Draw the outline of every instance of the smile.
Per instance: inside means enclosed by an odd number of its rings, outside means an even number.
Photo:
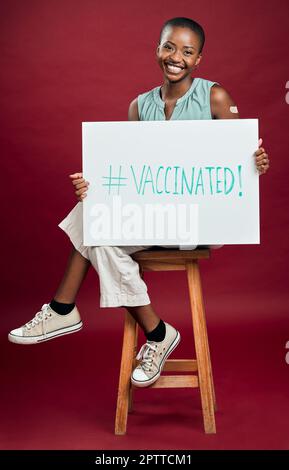
[[[179,66],[172,65],[168,63],[165,63],[165,67],[167,71],[174,74],[178,74],[182,72],[183,68]]]

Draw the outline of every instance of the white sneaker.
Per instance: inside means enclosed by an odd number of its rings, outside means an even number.
[[[140,362],[131,375],[131,380],[132,384],[138,387],[145,387],[150,385],[156,381],[160,376],[162,370],[166,360],[179,343],[181,338],[179,332],[172,326],[165,322],[166,330],[166,335],[163,341],[159,342],[147,341],[141,348],[136,358]]]
[[[23,344],[34,344],[56,338],[56,337],[72,333],[79,331],[83,327],[79,312],[76,306],[73,309],[69,314],[61,315],[57,313],[51,308],[49,304],[43,304],[40,311],[36,313],[33,319],[21,327],[11,331],[8,336],[8,340],[14,343]]]

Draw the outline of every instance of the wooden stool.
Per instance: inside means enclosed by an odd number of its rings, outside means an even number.
[[[200,391],[205,433],[216,433],[214,410],[216,410],[216,405],[214,388],[207,331],[198,260],[210,258],[210,249],[185,250],[163,249],[158,247],[157,251],[152,249],[141,251],[130,256],[139,263],[141,276],[146,271],[186,270],[189,290],[196,355],[196,359],[168,359],[164,366],[163,371],[177,371],[196,372],[196,375],[161,375],[158,380],[146,389],[159,388],[199,387]],[[130,379],[132,372],[137,365],[136,357],[137,351],[138,325],[131,315],[126,311],[125,320],[117,403],[115,426],[115,434],[122,435],[126,433],[128,412],[132,411],[133,393],[137,388],[132,385]]]

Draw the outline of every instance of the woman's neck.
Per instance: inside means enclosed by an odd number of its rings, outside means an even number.
[[[170,81],[166,79],[160,89],[161,97],[163,101],[174,101],[181,97],[182,96],[188,91],[191,86],[194,79],[190,75],[183,80],[179,82],[170,82]]]

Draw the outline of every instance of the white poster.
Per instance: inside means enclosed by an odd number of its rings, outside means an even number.
[[[83,206],[84,246],[120,245],[180,245],[184,246],[218,244],[259,244],[259,176],[255,163],[254,153],[258,148],[258,119],[228,119],[222,120],[206,120],[110,122],[82,122],[83,152],[83,176],[90,184]]]

